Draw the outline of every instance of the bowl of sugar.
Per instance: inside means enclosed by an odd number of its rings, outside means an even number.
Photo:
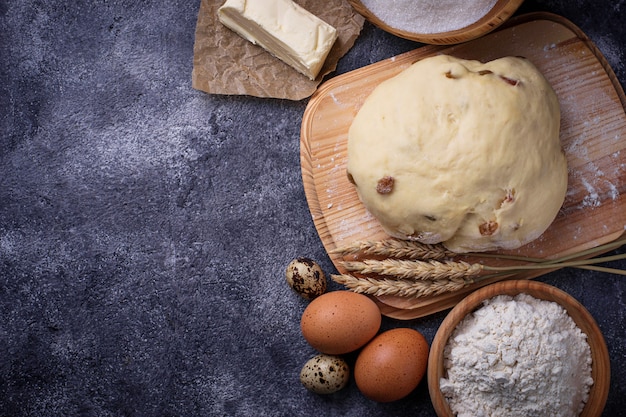
[[[546,416],[597,417],[601,415],[607,399],[610,383],[610,365],[608,351],[602,334],[591,314],[574,298],[558,288],[541,282],[529,280],[505,280],[481,288],[467,296],[449,312],[434,337],[428,363],[427,377],[431,400],[438,417],[467,416],[496,416],[511,415]]]
[[[445,45],[462,43],[479,37],[492,31],[503,23],[519,8],[524,0],[424,0],[417,2],[413,0],[349,0],[354,9],[372,23],[382,29],[397,36],[418,42],[429,44]]]

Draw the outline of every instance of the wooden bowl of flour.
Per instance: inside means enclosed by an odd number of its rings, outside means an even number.
[[[448,377],[444,364],[444,349],[454,331],[464,318],[483,306],[483,302],[499,295],[515,296],[519,294],[527,294],[537,299],[555,302],[565,309],[579,329],[586,335],[591,354],[591,375],[593,383],[590,388],[589,397],[580,415],[584,417],[597,417],[601,415],[607,399],[610,383],[610,365],[608,351],[602,334],[595,321],[588,311],[574,298],[560,289],[541,282],[528,280],[511,280],[500,282],[481,288],[467,296],[450,311],[438,330],[432,343],[428,364],[427,378],[431,400],[436,412],[439,417],[451,417],[455,415],[440,388],[440,379]]]
[[[420,3],[419,9],[415,6],[416,2],[412,0],[400,0],[392,3],[387,0],[349,0],[354,9],[372,23],[382,29],[397,36],[414,41],[429,44],[443,45],[456,44],[475,39],[492,31],[505,22],[522,4],[524,0],[477,0],[473,1],[457,0],[431,0]]]

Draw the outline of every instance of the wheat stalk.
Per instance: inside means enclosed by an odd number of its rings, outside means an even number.
[[[626,238],[551,260],[494,254],[468,254],[475,257],[499,258],[519,261],[523,264],[508,266],[491,266],[480,263],[470,263],[462,261],[441,261],[430,258],[426,260],[412,259],[396,259],[390,254],[409,253],[412,247],[423,250],[422,244],[407,241],[398,246],[391,240],[380,242],[358,242],[343,249],[341,254],[361,252],[379,255],[387,255],[391,258],[381,260],[367,259],[360,261],[346,261],[341,264],[347,271],[359,274],[359,277],[345,274],[331,276],[333,280],[353,291],[376,296],[389,295],[408,297],[422,297],[456,291],[482,280],[500,276],[510,276],[523,271],[536,270],[548,270],[571,267],[598,271],[622,275],[626,275],[626,271],[596,265],[602,263],[626,259],[626,253],[596,258],[578,259],[619,248],[626,243]],[[368,274],[378,275],[378,277],[367,277]],[[480,275],[483,271],[491,273]]]
[[[368,259],[361,261],[346,261],[341,263],[347,271],[363,274],[373,274],[391,276],[401,279],[428,280],[475,276],[484,271],[499,273],[515,273],[523,271],[558,269],[568,267],[586,267],[600,263],[626,259],[626,254],[618,254],[613,256],[576,260],[570,260],[571,256],[543,262],[535,262],[528,264],[505,266],[491,266],[478,263],[470,263],[463,261],[428,261],[388,259],[378,260]],[[615,270],[616,273],[626,273],[626,271]]]
[[[449,261],[442,262],[433,260],[429,261],[391,259],[377,260],[366,259],[362,261],[347,261],[342,263],[343,267],[348,271],[363,274],[374,274],[390,276],[401,279],[432,280],[474,276],[479,274],[483,269],[483,265],[479,264],[472,264],[462,261],[455,262]]]
[[[625,239],[621,239],[577,252],[552,260],[549,259],[535,258],[523,256],[508,255],[492,253],[481,253],[467,254],[475,257],[505,259],[525,262],[540,263],[546,265],[552,263],[560,263],[578,258],[582,258],[602,252],[607,252],[618,248],[626,244],[626,237]],[[615,273],[619,273],[624,271],[618,270],[611,270]]]
[[[414,241],[402,240],[393,238],[380,241],[358,241],[331,251],[332,254],[336,254],[344,256],[350,254],[361,253],[368,255],[383,256],[389,258],[418,259],[430,259],[441,260],[458,255],[448,250],[442,245],[430,245]]]
[[[389,279],[385,278],[379,279],[368,277],[356,277],[346,274],[330,276],[336,282],[343,285],[354,292],[366,294],[374,296],[383,296],[385,295],[407,297],[419,297],[432,296],[460,290],[475,282],[473,278],[447,278],[443,279],[415,281],[407,279]]]

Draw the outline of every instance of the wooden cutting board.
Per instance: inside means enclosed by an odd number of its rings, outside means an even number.
[[[461,58],[487,61],[505,56],[524,56],[533,62],[553,86],[562,105],[561,139],[568,158],[569,170],[569,187],[563,207],[554,222],[540,238],[517,250],[505,253],[540,258],[553,258],[591,248],[614,240],[623,234],[626,226],[626,96],[608,63],[582,31],[560,16],[544,13],[535,13],[517,17],[499,30],[476,40],[455,46],[426,46],[336,77],[323,84],[312,97],[304,113],[301,130],[301,163],[304,188],[312,217],[322,242],[339,272],[346,273],[340,264],[344,259],[330,251],[355,241],[388,239],[377,221],[359,201],[353,185],[348,182],[346,174],[348,131],[354,117],[369,94],[380,82],[397,74],[416,61],[432,55],[444,53]],[[452,307],[471,291],[495,281],[487,280],[455,293],[421,298],[378,297],[377,301],[384,315],[400,319],[413,319]],[[516,277],[532,278],[542,274],[535,272]]]

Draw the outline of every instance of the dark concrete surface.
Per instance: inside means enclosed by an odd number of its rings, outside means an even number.
[[[353,382],[339,394],[322,397],[307,392],[298,381],[299,368],[315,353],[300,336],[299,320],[306,303],[285,286],[283,269],[296,255],[315,258],[328,274],[334,271],[315,230],[302,187],[299,160],[299,127],[307,101],[298,102],[208,95],[190,88],[195,24],[200,2],[175,1],[77,0],[73,1],[3,0],[0,5],[0,417],[37,416],[435,416],[424,382],[406,399],[390,404],[376,404],[361,397]],[[611,358],[612,383],[604,417],[626,415],[626,278],[597,272],[565,270],[539,278],[572,294],[594,315],[606,339]],[[568,17],[595,41],[625,86],[626,5],[625,1],[527,1],[520,11],[546,10]],[[333,76],[421,46],[389,35],[367,24],[352,50],[341,60]],[[431,341],[444,316],[445,312],[402,324],[385,318],[383,328],[401,325],[417,328]],[[626,262],[611,264],[626,270]]]

